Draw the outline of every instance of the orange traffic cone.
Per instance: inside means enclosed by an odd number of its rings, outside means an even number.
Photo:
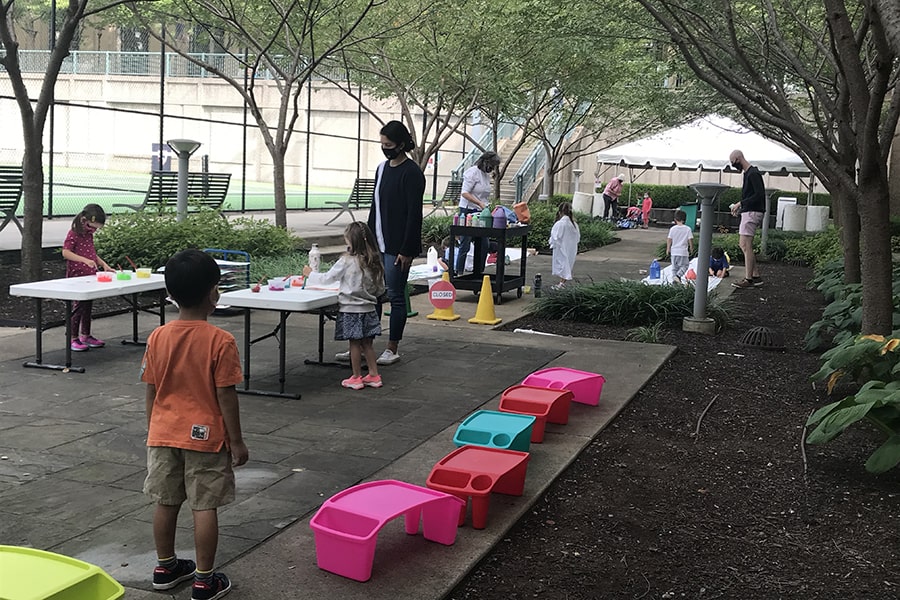
[[[453,306],[453,302],[455,299],[455,289],[449,281],[449,272],[445,271],[442,275],[442,279],[434,284],[429,291],[429,296],[432,303],[435,307],[435,311],[426,317],[433,320],[453,321],[459,319],[460,315],[454,313]]]
[[[494,307],[491,284],[489,276],[484,276],[482,287],[475,317],[468,320],[469,323],[476,324],[497,325],[502,319],[496,317]]]

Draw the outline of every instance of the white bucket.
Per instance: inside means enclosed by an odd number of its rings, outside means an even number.
[[[783,228],[783,220],[784,210],[785,206],[792,205],[796,205],[797,199],[794,197],[779,197],[777,203],[776,224],[776,228],[781,229]]]
[[[591,213],[593,217],[603,217],[604,207],[605,203],[601,192],[593,194],[592,213]]]
[[[805,231],[806,221],[806,211],[807,207],[804,205],[795,205],[787,204],[784,209],[783,218],[783,231],[796,231],[800,232]]]
[[[592,215],[593,194],[591,194],[580,192],[574,192],[572,206],[573,211]]]
[[[827,206],[807,206],[805,225],[806,232],[818,232],[823,231],[827,228],[829,217],[830,208]]]

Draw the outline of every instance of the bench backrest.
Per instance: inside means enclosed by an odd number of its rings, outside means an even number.
[[[230,173],[218,173],[188,172],[188,198],[193,202],[218,210],[224,201],[229,187],[231,175]],[[174,171],[152,171],[151,180],[145,199],[145,205],[161,205],[177,202],[178,188],[178,173]]]
[[[371,206],[374,199],[375,183],[375,179],[367,179],[359,178],[355,181],[354,186],[348,199],[351,208],[363,208]]]
[[[0,165],[0,210],[10,211],[16,209],[20,201],[22,193],[23,175],[21,166],[12,166]]]
[[[441,201],[441,205],[454,205],[458,204],[461,194],[462,184],[463,184],[462,180],[450,180],[448,183]]]

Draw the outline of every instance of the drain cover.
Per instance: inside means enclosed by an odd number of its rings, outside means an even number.
[[[740,344],[747,346],[757,347],[762,349],[775,350],[784,350],[784,338],[782,334],[766,327],[760,326],[748,330],[739,340]]]

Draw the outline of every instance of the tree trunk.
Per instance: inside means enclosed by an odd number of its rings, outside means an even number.
[[[274,190],[275,222],[276,226],[283,228],[287,228],[287,222],[286,217],[287,209],[286,204],[284,156],[284,152],[280,150],[272,152],[273,164],[273,182]]]
[[[860,261],[860,220],[855,201],[847,194],[842,194],[838,203],[839,219],[844,261],[844,283],[857,283],[861,282]]]
[[[26,146],[23,161],[23,192],[24,206],[23,233],[21,246],[22,272],[30,281],[38,281],[41,276],[43,212],[43,189],[42,146],[40,134],[36,134],[37,139],[25,139]]]
[[[890,239],[889,208],[889,191],[887,183],[879,178],[872,183],[861,181],[861,197],[859,211],[859,218],[862,232],[861,255],[866,258],[862,263],[861,281],[863,285],[861,334],[873,334],[890,335],[893,329],[892,257]]]

